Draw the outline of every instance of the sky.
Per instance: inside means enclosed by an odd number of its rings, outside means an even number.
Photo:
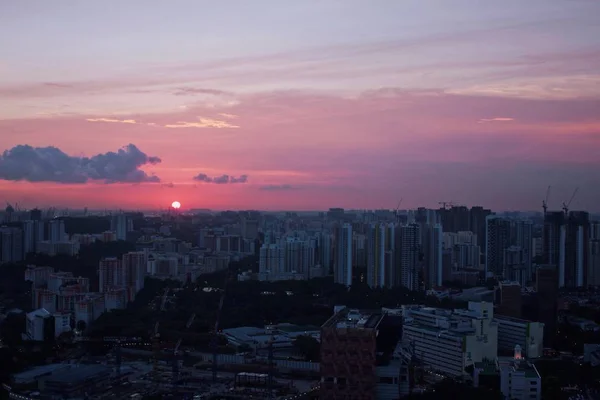
[[[498,210],[540,210],[548,186],[552,186],[549,209],[559,209],[579,187],[570,209],[600,210],[600,2],[595,0],[505,0],[501,2],[466,0],[314,0],[292,1],[268,0],[127,0],[21,0],[0,2],[0,142],[0,200],[26,207],[73,207],[138,209],[164,208],[176,200],[185,208],[290,210],[314,210],[332,207],[394,209],[402,198],[402,208],[438,206],[438,202],[485,206]]]

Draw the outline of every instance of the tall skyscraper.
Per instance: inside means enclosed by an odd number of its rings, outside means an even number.
[[[559,283],[560,287],[574,288],[587,286],[587,273],[589,258],[589,230],[590,226],[589,217],[589,213],[581,211],[571,211],[567,219],[565,243],[565,253],[564,272],[559,270]]]
[[[122,263],[125,275],[125,284],[126,286],[135,288],[136,293],[143,289],[147,265],[147,258],[145,252],[131,252],[123,255]]]
[[[127,240],[127,232],[133,231],[133,222],[130,216],[124,213],[120,213],[112,216],[111,221],[111,231],[115,232],[118,240]]]
[[[259,257],[259,274],[262,275],[261,279],[268,279],[269,275],[276,275],[285,272],[285,250],[278,244],[270,244],[268,245],[264,245],[260,248]]]
[[[422,269],[421,260],[421,237],[419,224],[414,223],[406,225],[399,226],[397,230],[396,241],[397,242],[396,249],[397,264],[399,267],[400,272],[397,276],[397,284],[405,287],[411,290],[418,290],[420,285],[420,274]]]
[[[59,243],[67,241],[67,235],[65,229],[65,224],[64,220],[58,219],[54,219],[49,222],[49,235],[48,235],[50,243]]]
[[[116,258],[106,258],[100,261],[99,270],[99,292],[105,292],[116,287],[126,287],[126,275],[121,261]]]
[[[322,267],[325,274],[331,273],[333,257],[333,252],[332,248],[333,244],[333,235],[327,232],[321,232],[316,235],[317,245],[317,261]]]
[[[600,239],[594,239],[589,241],[589,258],[588,262],[587,285],[590,286],[600,286]]]
[[[14,227],[0,227],[0,263],[13,263],[23,261],[23,232],[21,229]]]
[[[387,229],[386,225],[378,223],[367,225],[366,259],[367,257],[367,284],[371,287],[382,287],[386,285],[386,265],[385,261],[386,245],[386,235]]]
[[[334,282],[348,286],[352,286],[352,244],[353,240],[352,227],[349,223],[345,223],[337,226],[335,230],[335,244],[334,267]]]
[[[546,265],[552,265],[556,267],[557,271],[564,271],[565,253],[566,229],[564,212],[560,211],[552,211],[546,213],[544,221],[543,240],[543,263]]]
[[[424,258],[424,275],[425,287],[428,289],[437,286],[441,286],[443,277],[442,262],[443,236],[442,228],[441,224],[428,224],[423,227],[424,234],[422,246]]]
[[[557,266],[558,282],[559,287],[575,288],[588,286],[587,278],[591,258],[590,249],[590,237],[596,234],[591,227],[588,212],[572,211],[567,215],[562,211],[547,212],[544,223],[543,256],[545,264]]]
[[[495,276],[513,280],[513,276],[523,276],[526,282],[532,279],[532,233],[533,226],[532,222],[528,220],[504,218],[495,215],[491,215],[486,218],[486,275],[491,273]],[[517,260],[515,254],[520,255]]]
[[[309,278],[310,268],[314,267],[315,263],[315,249],[314,242],[307,240],[303,240],[291,237],[284,242],[285,254],[285,272],[301,273],[305,275],[306,278]]]

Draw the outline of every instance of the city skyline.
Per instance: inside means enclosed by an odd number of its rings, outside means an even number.
[[[28,207],[159,209],[179,200],[183,208],[292,210],[325,210],[330,207],[394,209],[402,197],[402,208],[435,207],[443,200],[498,210],[540,211],[548,184],[553,187],[548,209],[559,210],[578,186],[579,191],[570,208],[600,212],[599,136],[600,132],[600,43],[599,4],[595,2],[534,1],[479,5],[468,2],[381,2],[378,7],[357,1],[285,4],[273,1],[237,2],[236,14],[224,5],[182,0],[173,2],[133,1],[110,8],[100,4],[66,1],[50,4],[38,0],[0,5],[0,35],[16,39],[0,44],[0,200]]]

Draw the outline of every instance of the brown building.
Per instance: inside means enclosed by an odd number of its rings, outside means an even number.
[[[377,380],[376,371],[377,360],[376,356],[378,327],[384,317],[383,313],[364,313],[344,307],[340,307],[335,309],[335,313],[321,328],[321,362],[320,366],[322,381],[320,392],[321,399],[326,400],[342,399],[347,400],[375,400]]]
[[[499,283],[498,292],[498,307],[496,311],[497,314],[517,318],[521,318],[522,311],[522,298],[521,287],[518,282],[504,281]]]
[[[556,267],[552,265],[544,265],[537,268],[536,274],[537,308],[537,321],[544,323],[544,341],[545,346],[550,346],[554,339],[556,333],[557,323],[557,304],[559,291],[558,288],[558,272]]]

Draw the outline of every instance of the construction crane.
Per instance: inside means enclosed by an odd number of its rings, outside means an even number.
[[[182,342],[182,337],[177,342],[174,348],[173,355],[173,360],[172,383],[175,387],[179,381],[179,349]],[[197,314],[193,313],[188,320],[185,326],[185,330],[188,330],[192,324]]]
[[[214,328],[214,335],[211,342],[211,348],[213,352],[212,369],[212,375],[213,383],[217,383],[218,355],[218,345],[219,329],[220,319],[225,298],[227,287],[231,276],[232,275],[228,274],[221,295],[217,311],[216,320]]]
[[[273,350],[273,346],[275,339],[275,337],[272,332],[271,336],[267,344],[268,344],[268,394],[267,392],[268,399],[273,399],[273,381],[274,371]]]
[[[155,324],[152,336],[153,346],[153,373],[156,378],[158,375],[158,363],[160,356],[160,341],[159,326],[160,322],[158,319],[159,317],[157,316],[157,320]],[[161,301],[159,312],[165,311],[167,297],[170,291],[170,288],[166,288],[164,292]]]
[[[575,197],[578,191],[578,186],[574,191],[569,201],[566,203],[563,202],[563,209],[566,217],[568,215],[569,207],[571,203]]]
[[[548,186],[547,189],[545,198],[542,203],[544,217],[546,216],[547,212],[547,208],[549,197],[551,190],[551,186]]]
[[[398,213],[401,205],[403,201],[403,197],[402,199],[401,197],[398,203],[396,208],[395,209],[395,215],[398,216]]]

